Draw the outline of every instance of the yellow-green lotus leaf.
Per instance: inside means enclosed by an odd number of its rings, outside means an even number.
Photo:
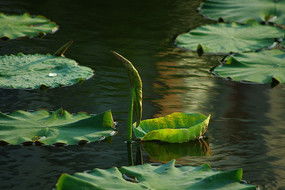
[[[133,126],[134,133],[136,137],[144,141],[160,141],[172,143],[181,143],[186,142],[197,139],[203,135],[207,131],[208,125],[210,119],[210,115],[206,116],[202,114],[196,113],[180,113],[176,112],[166,116],[153,119],[143,120],[138,127]]]

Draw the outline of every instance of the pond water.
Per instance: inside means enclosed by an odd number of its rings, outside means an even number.
[[[60,24],[60,30],[56,33],[40,39],[25,39],[0,42],[0,55],[22,52],[27,53],[52,53],[59,47],[69,40],[75,40],[74,44],[66,56],[75,59],[82,65],[88,66],[95,70],[95,77],[85,82],[74,86],[41,91],[11,90],[0,89],[0,107],[2,112],[11,112],[18,109],[29,110],[47,109],[54,110],[62,107],[67,110],[74,113],[81,111],[96,113],[111,109],[118,124],[118,134],[108,141],[80,146],[55,147],[21,146],[0,146],[0,190],[7,190],[48,190],[52,189],[61,173],[71,173],[96,168],[108,168],[114,166],[124,166],[129,164],[126,144],[125,143],[129,85],[126,72],[120,63],[109,52],[114,49],[132,60],[142,76],[144,86],[143,119],[161,116],[174,112],[199,112],[213,115],[205,141],[174,145],[144,143],[141,148],[143,162],[165,162],[175,157],[178,163],[192,165],[208,163],[214,168],[227,169],[244,168],[244,180],[259,185],[261,189],[285,190],[285,123],[283,119],[285,112],[285,86],[280,85],[272,89],[267,85],[259,85],[241,84],[220,79],[211,75],[208,70],[217,64],[220,57],[206,56],[199,58],[194,54],[180,51],[174,47],[173,40],[176,35],[203,24],[211,22],[199,15],[196,10],[201,0],[146,0],[142,1],[122,0],[97,1],[45,0],[40,1],[32,0],[0,0],[0,11],[7,13],[21,13],[25,12],[44,15]],[[136,156],[138,146],[134,146],[133,151]]]

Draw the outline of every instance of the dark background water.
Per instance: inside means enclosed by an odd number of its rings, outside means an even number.
[[[126,72],[120,63],[110,54],[110,50],[115,50],[132,60],[142,76],[144,87],[143,118],[150,118],[165,115],[175,111],[184,112],[199,112],[212,115],[206,142],[201,143],[197,142],[178,145],[168,145],[149,143],[143,144],[143,161],[148,162],[167,161],[175,157],[178,163],[194,165],[209,163],[213,168],[224,169],[244,168],[244,179],[253,184],[259,185],[262,189],[285,190],[285,129],[284,125],[285,101],[285,87],[281,85],[272,89],[266,85],[251,85],[232,82],[213,77],[208,71],[211,67],[217,65],[219,57],[209,56],[198,58],[195,54],[178,51],[173,44],[173,40],[177,34],[210,22],[198,14],[196,10],[201,0],[152,0],[136,1],[126,0],[92,1],[82,0],[78,1],[64,0],[0,0],[0,12],[21,14],[25,12],[44,15],[60,25],[60,30],[53,35],[49,35],[44,38],[13,40],[0,43],[0,55],[22,52],[27,53],[51,53],[70,39],[76,42],[65,56],[75,59],[82,65],[88,66],[95,70],[95,76],[86,82],[69,87],[38,91],[8,90],[0,89],[0,107],[2,112],[11,112],[15,110],[36,110],[42,108],[53,110],[61,107],[73,113],[81,111],[96,113],[111,109],[117,122],[119,133],[109,141],[81,146],[54,147],[18,146],[8,146],[0,147],[0,190],[7,190],[50,190],[61,173],[72,173],[97,167],[101,168],[128,165],[127,145],[123,142],[126,134],[126,126],[129,86]]]

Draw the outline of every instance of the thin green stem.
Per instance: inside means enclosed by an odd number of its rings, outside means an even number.
[[[132,141],[132,135],[133,119],[133,111],[134,99],[135,93],[134,88],[131,88],[131,95],[130,99],[131,99],[129,107],[128,119],[127,123],[128,131],[128,135],[127,139],[128,141]]]
[[[133,152],[133,148],[132,144],[133,146],[132,142],[128,141],[130,142],[127,142],[127,146],[128,156],[128,161],[130,166],[133,166],[134,165]]]

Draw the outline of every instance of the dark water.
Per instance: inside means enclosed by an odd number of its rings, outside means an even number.
[[[0,0],[0,11],[8,13],[20,13],[27,12],[44,15],[60,24],[60,31],[41,39],[31,39],[13,40],[0,43],[0,55],[20,52],[29,53],[51,53],[70,39],[76,42],[66,56],[75,59],[82,65],[89,66],[96,71],[95,77],[79,85],[42,91],[0,90],[0,107],[2,112],[9,112],[20,109],[35,110],[42,108],[53,110],[62,107],[71,112],[85,111],[91,113],[98,113],[111,108],[118,123],[119,134],[110,141],[81,146],[53,147],[36,147],[10,146],[0,147],[0,190],[7,190],[51,190],[61,173],[72,173],[97,167],[101,168],[128,165],[127,147],[123,140],[126,134],[126,123],[129,87],[126,73],[120,64],[109,52],[114,49],[133,61],[141,74],[144,84],[144,103],[143,118],[149,118],[165,115],[175,111],[186,112],[199,112],[213,115],[206,141],[176,145],[169,145],[146,143],[142,145],[144,162],[167,161],[175,157],[179,163],[194,165],[209,163],[213,168],[224,169],[244,168],[244,179],[253,184],[259,185],[262,189],[285,190],[285,128],[283,119],[285,112],[285,89],[283,84],[273,89],[265,85],[247,85],[222,80],[209,75],[208,70],[217,64],[218,57],[198,57],[194,54],[182,52],[174,48],[173,39],[176,35],[198,26],[209,22],[196,12],[200,0],[152,0],[136,1],[126,0],[92,1],[82,0],[78,1],[64,0]]]

